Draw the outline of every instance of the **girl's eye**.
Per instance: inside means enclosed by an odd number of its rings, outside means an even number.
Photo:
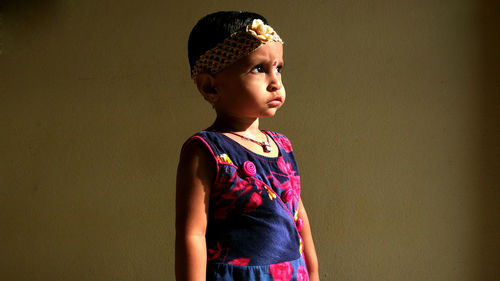
[[[277,72],[280,73],[282,72],[283,68],[283,66],[277,66],[276,69]]]
[[[264,67],[261,65],[257,65],[259,66],[255,66],[252,70],[252,72],[258,73],[262,73],[265,72]]]

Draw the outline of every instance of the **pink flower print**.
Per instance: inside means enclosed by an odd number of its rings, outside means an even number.
[[[271,264],[269,268],[269,273],[271,274],[274,281],[290,281],[292,277],[293,269],[293,268],[290,262],[281,262],[283,263]]]
[[[279,169],[288,177],[288,181],[286,181],[280,184],[279,185],[280,188],[285,190],[292,189],[294,193],[294,198],[297,199],[300,195],[300,176],[296,175],[296,171],[294,171],[292,166],[291,163],[287,163],[282,157],[280,157],[277,162]]]
[[[280,188],[285,189],[285,190],[289,188],[285,188],[281,186],[279,185],[281,185],[279,181],[276,177],[275,175],[270,175],[266,177],[271,180],[272,180],[272,185],[275,186],[280,186]]]
[[[292,198],[292,202],[298,202],[300,198],[301,187],[300,182],[300,176],[291,175],[289,178],[289,180],[290,186],[292,191],[293,189]]]
[[[287,174],[287,175],[292,173],[293,171],[293,169],[291,163],[287,163],[283,158],[284,157],[279,157],[278,161],[277,162],[279,168],[283,173]]]
[[[275,140],[278,144],[281,147],[288,153],[292,152],[293,150],[292,146],[290,142],[286,137],[279,136],[275,138]]]
[[[265,185],[265,183],[263,183],[263,182],[259,180],[255,180],[255,186],[256,186],[258,191],[261,192],[262,192],[263,189]]]
[[[297,281],[309,281],[309,278],[307,270],[304,266],[299,266],[298,268],[297,277]]]
[[[238,258],[233,260],[232,260],[228,262],[228,264],[242,266],[247,266],[249,264],[250,260],[250,258]]]
[[[219,242],[217,242],[217,249],[208,249],[208,255],[207,259],[208,261],[212,261],[218,258],[222,255],[223,250]]]
[[[286,203],[290,203],[292,205],[299,202],[301,189],[300,184],[300,176],[295,175],[295,171],[292,170],[290,163],[285,163],[285,161],[280,161],[280,158],[277,163],[281,170],[287,173],[288,180],[281,183],[277,180],[275,176],[272,176],[273,183],[278,187],[284,191],[281,195],[282,200]]]
[[[234,186],[232,190],[237,191],[246,190],[249,186],[251,189],[252,185],[252,184],[250,180],[241,179],[235,186]]]
[[[211,196],[214,197],[215,197],[219,196],[222,191],[233,182],[234,174],[231,178],[228,176],[224,175],[215,182],[214,185],[213,191]]]
[[[233,191],[229,191],[224,193],[220,196],[221,199],[234,200],[238,197],[237,196],[235,192]]]
[[[254,192],[249,200],[249,201],[245,206],[244,212],[246,213],[249,212],[253,211],[259,207],[262,203],[262,199],[260,195],[256,192]]]

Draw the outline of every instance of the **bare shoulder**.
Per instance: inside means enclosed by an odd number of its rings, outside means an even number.
[[[206,186],[211,184],[215,180],[216,166],[216,162],[209,149],[205,143],[195,138],[186,143],[183,147],[180,157],[177,173],[177,184],[186,183],[186,184],[201,183]]]

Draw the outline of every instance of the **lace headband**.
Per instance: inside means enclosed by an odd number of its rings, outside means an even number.
[[[196,62],[192,69],[191,76],[194,79],[199,73],[206,72],[214,74],[222,70],[229,65],[235,62],[239,59],[247,55],[264,44],[271,42],[283,42],[276,32],[268,25],[264,24],[262,20],[258,19],[254,19],[251,25],[248,25],[244,31],[235,32],[223,41],[219,43],[213,48],[205,52]]]

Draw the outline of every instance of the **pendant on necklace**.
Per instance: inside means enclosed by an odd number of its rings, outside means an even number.
[[[263,150],[263,151],[267,153],[272,151],[272,147],[270,146],[269,142],[265,141],[261,143]]]

